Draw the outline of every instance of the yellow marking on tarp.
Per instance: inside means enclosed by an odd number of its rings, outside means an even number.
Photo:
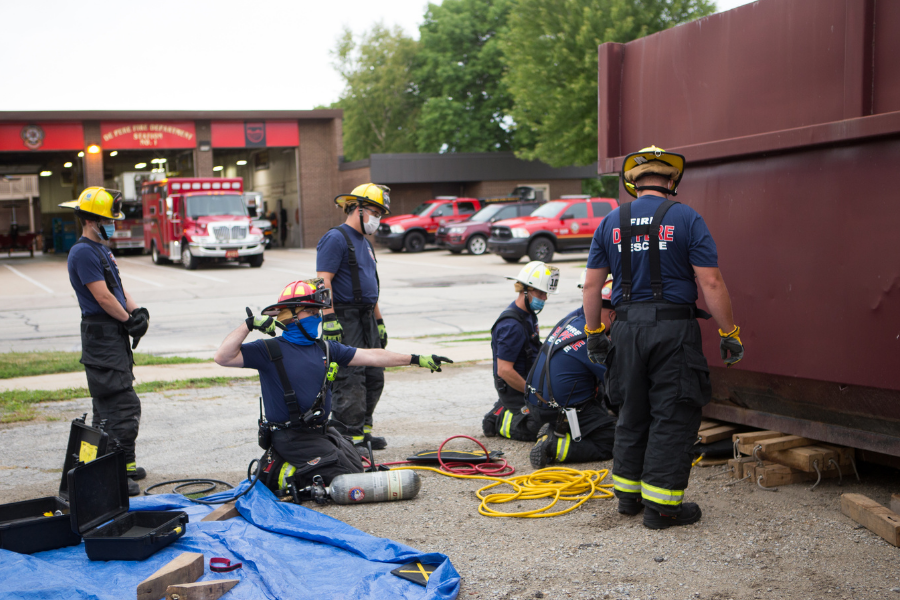
[[[407,573],[414,573],[421,574],[427,583],[431,572],[425,570],[424,566],[420,563],[417,563],[418,570],[401,570],[398,572]]]

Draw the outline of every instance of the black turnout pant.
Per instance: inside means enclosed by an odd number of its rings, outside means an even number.
[[[541,423],[533,418],[529,418],[530,408],[525,409],[529,412],[522,412],[526,405],[523,393],[508,387],[506,392],[498,392],[499,398],[492,408],[483,418],[483,428],[485,432],[493,431],[503,437],[520,441],[533,442],[537,439],[537,432],[540,427]]]
[[[612,458],[616,424],[616,418],[610,415],[598,402],[587,401],[580,406],[574,407],[579,409],[578,418],[581,440],[576,442],[572,437],[568,422],[565,417],[560,418],[560,411],[550,408],[532,408],[529,416],[530,420],[537,422],[538,429],[546,423],[551,423],[550,432],[555,433],[556,443],[553,455],[557,462],[575,463],[604,461]]]
[[[626,319],[617,318],[612,327],[612,344],[607,363],[608,391],[612,404],[621,406],[615,435],[613,477],[617,497],[642,498],[644,505],[666,514],[679,514],[691,467],[691,449],[696,440],[702,408],[711,398],[708,364],[702,352],[700,329],[696,319],[656,320],[656,308],[678,306],[664,303],[638,303],[617,311],[617,317],[627,312]]]
[[[384,385],[384,369],[380,367],[347,367],[339,367],[332,389],[332,425],[344,435],[353,437],[355,441],[361,441],[364,434],[364,426],[373,426],[373,414],[382,393]],[[355,306],[335,306],[335,312],[343,330],[342,344],[358,348],[380,349],[381,345],[373,305]]]
[[[363,472],[363,468],[359,454],[351,443],[334,428],[330,426],[325,433],[321,428],[315,429],[298,428],[273,431],[272,446],[274,453],[274,462],[265,475],[264,483],[273,491],[286,488],[288,478],[292,478],[299,489],[312,484],[313,476],[320,475],[324,480],[325,485],[329,485],[333,478],[342,474]]]

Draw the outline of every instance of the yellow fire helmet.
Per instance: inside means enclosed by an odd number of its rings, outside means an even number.
[[[549,294],[554,294],[558,293],[559,269],[554,266],[548,265],[541,261],[531,261],[524,266],[516,277],[505,277],[508,279],[519,282],[527,286]]]
[[[603,308],[612,309],[611,299],[613,282],[613,275],[608,274],[601,291]],[[576,287],[583,290],[587,273],[587,269],[583,269],[579,282]]]
[[[87,188],[82,192],[77,200],[61,203],[57,206],[75,209],[76,215],[92,220],[99,218],[118,220],[122,220],[126,217],[121,210],[122,206],[122,196],[121,191],[94,186]]]
[[[367,204],[378,207],[383,211],[384,215],[390,215],[390,189],[386,186],[371,183],[367,183],[356,187],[350,194],[342,194],[337,196],[334,201],[336,205],[343,209],[346,205]]]
[[[677,188],[683,176],[685,167],[685,159],[683,155],[669,152],[655,146],[651,146],[625,156],[622,167],[622,175],[626,190],[632,197],[637,197],[639,192],[645,189],[657,191],[677,196]],[[668,178],[674,182],[671,190],[658,186],[635,186],[634,181],[639,177],[646,174],[657,174]]]

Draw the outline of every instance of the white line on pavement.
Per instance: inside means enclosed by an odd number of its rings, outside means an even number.
[[[189,271],[184,269],[176,270],[169,267],[160,266],[151,264],[147,264],[141,261],[132,259],[119,259],[138,266],[149,268],[154,268],[168,271],[168,272],[173,273],[177,272],[181,274],[192,276],[222,283],[230,283],[229,281],[222,279]]]
[[[54,291],[46,286],[27,276],[18,270],[8,265],[3,265],[8,269],[20,277],[49,293],[54,293]]]
[[[128,273],[124,275],[124,279],[132,279],[148,284],[158,287],[164,287],[163,284],[153,281],[141,278],[132,274]]]

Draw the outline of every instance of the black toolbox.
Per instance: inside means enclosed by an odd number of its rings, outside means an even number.
[[[184,511],[141,511],[129,512],[129,501],[125,457],[121,450],[117,450],[87,463],[78,465],[68,473],[68,483],[71,525],[72,530],[79,532],[84,540],[86,553],[90,560],[144,560],[184,535],[189,516]]]
[[[72,530],[68,502],[68,471],[78,462],[88,462],[107,453],[108,435],[104,432],[86,425],[84,416],[72,422],[58,496],[51,496],[0,505],[0,549],[29,554],[79,544],[82,537]]]

